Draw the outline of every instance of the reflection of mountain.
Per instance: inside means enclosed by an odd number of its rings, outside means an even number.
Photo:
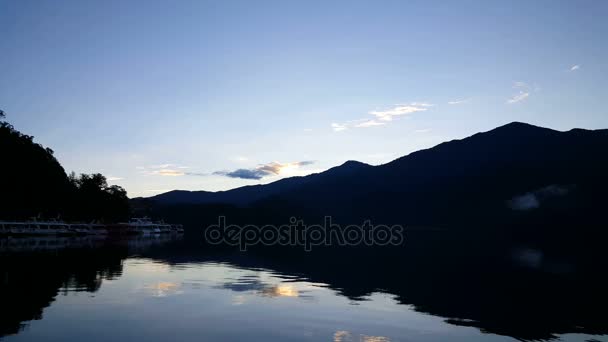
[[[268,299],[273,298],[314,300],[313,286],[326,287],[354,302],[367,300],[370,295],[381,292],[392,295],[396,303],[410,306],[415,310],[443,318],[450,324],[474,327],[484,332],[509,336],[523,340],[550,340],[563,333],[608,334],[603,313],[608,304],[608,296],[601,281],[608,264],[607,257],[597,252],[602,242],[588,244],[589,252],[585,255],[578,253],[559,253],[549,247],[513,245],[501,237],[492,244],[478,246],[478,239],[487,240],[476,235],[467,237],[460,234],[418,232],[409,234],[405,248],[370,248],[316,249],[309,253],[288,249],[256,249],[246,254],[225,249],[215,249],[182,243],[165,245],[148,249],[140,248],[143,242],[103,245],[96,249],[74,248],[47,253],[37,252],[0,254],[0,300],[3,304],[0,310],[0,336],[16,333],[25,326],[23,322],[41,318],[43,309],[51,304],[61,290],[96,292],[103,280],[119,277],[122,273],[122,263],[132,252],[129,246],[136,246],[136,256],[156,260],[164,266],[191,264],[225,264],[249,271],[228,274],[223,278],[213,280],[214,287],[235,292],[235,305],[248,293]],[[174,280],[156,282],[141,289],[156,297],[162,297],[182,292],[182,284]],[[359,340],[359,335],[339,330],[337,338]],[[567,251],[569,246],[561,246]]]
[[[41,319],[43,314],[43,309],[49,306],[61,291],[77,291],[96,292],[100,287],[103,280],[111,280],[122,276],[122,261],[132,253],[142,251],[146,248],[161,243],[159,239],[137,237],[133,239],[102,242],[88,238],[65,238],[33,237],[5,240],[0,238],[0,304],[0,336],[15,334],[27,326],[24,322]]]
[[[170,263],[225,262],[241,268],[270,271],[279,278],[285,278],[283,285],[288,286],[298,280],[322,284],[354,301],[366,300],[373,293],[380,292],[392,294],[398,304],[411,305],[415,310],[444,318],[450,324],[472,326],[484,332],[509,336],[523,340],[550,340],[563,333],[608,334],[603,313],[608,304],[608,295],[600,281],[608,264],[605,257],[601,260],[595,259],[592,264],[580,256],[559,254],[547,249],[535,249],[542,257],[542,262],[529,264],[516,257],[519,250],[507,245],[498,243],[484,249],[477,246],[473,238],[466,238],[423,233],[412,238],[405,249],[359,249],[321,250],[311,253],[299,253],[292,250],[266,249],[247,254],[226,252],[216,254],[212,250],[203,255],[199,247],[189,249],[181,247],[175,250],[159,250],[155,253],[145,255]],[[297,293],[288,287],[282,290],[275,284],[265,282],[254,274],[248,277],[243,277],[224,283],[219,287],[237,292],[252,292],[262,296],[282,296],[281,291],[291,294]]]

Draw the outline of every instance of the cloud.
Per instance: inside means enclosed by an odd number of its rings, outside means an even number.
[[[461,99],[459,100],[449,101],[448,104],[451,105],[465,104],[470,102],[470,99]]]
[[[385,125],[387,123],[377,121],[375,120],[368,120],[354,125],[354,127],[361,128],[377,126]]]
[[[405,115],[413,113],[422,111],[426,111],[432,104],[414,102],[408,105],[398,105],[392,108],[385,110],[377,111],[370,111],[369,114],[373,115],[378,119],[384,121],[392,121],[394,117],[399,116]]]
[[[206,176],[209,174],[194,172],[185,171],[191,167],[167,163],[167,164],[152,165],[147,167],[138,166],[137,169],[145,175],[164,176],[172,177],[187,176]]]
[[[331,126],[334,131],[338,132],[343,131],[349,128],[345,125],[344,124],[332,123]]]
[[[120,177],[108,176],[107,179],[107,181],[117,181],[125,179],[121,177]]]
[[[233,160],[231,161],[240,162],[238,163],[247,162],[249,161],[249,158],[244,156],[237,156],[231,159]]]
[[[344,131],[351,128],[366,128],[379,126],[383,126],[397,117],[419,112],[427,111],[429,108],[434,106],[434,104],[423,102],[413,102],[409,104],[398,104],[391,108],[380,110],[369,111],[368,114],[373,116],[373,119],[368,119],[364,118],[355,120],[348,121],[343,123],[332,123],[331,125],[332,129],[336,132]]]
[[[436,105],[430,103],[424,102],[413,102],[409,105],[420,107],[432,107]]]
[[[527,99],[530,95],[530,92],[532,89],[527,83],[519,81],[513,83],[513,88],[519,90],[519,92],[507,100],[507,103],[510,104],[517,103]],[[535,85],[534,90],[538,92],[539,87]]]
[[[520,93],[515,95],[508,100],[507,102],[510,104],[519,102],[524,100],[530,96],[529,92],[526,92],[520,91]]]
[[[216,175],[225,176],[227,177],[234,178],[258,180],[264,177],[278,175],[289,169],[296,169],[303,166],[314,164],[314,161],[300,161],[298,162],[286,163],[274,162],[259,165],[255,168],[247,169],[243,168],[231,171],[217,171],[212,174]]]
[[[257,180],[262,178],[268,174],[263,171],[255,169],[238,169],[234,171],[217,171],[212,174],[216,175],[220,175],[232,178],[251,179]]]
[[[579,70],[580,69],[580,65],[573,65],[570,69],[571,73],[573,71]]]
[[[513,83],[513,88],[529,88],[529,85],[528,87],[527,83],[519,81],[517,81]]]

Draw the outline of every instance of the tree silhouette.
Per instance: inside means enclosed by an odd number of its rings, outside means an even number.
[[[76,202],[73,206],[78,209],[76,217],[83,219],[92,218],[105,221],[112,221],[125,220],[129,214],[129,205],[127,193],[122,187],[114,185],[108,186],[106,178],[101,173],[89,174],[82,174],[78,177],[73,173],[68,177],[73,187],[76,189]]]
[[[53,150],[35,143],[33,137],[20,132],[4,120],[0,120],[0,160],[3,164],[0,168],[0,219],[25,219],[36,216],[49,217],[55,217],[60,216],[65,219],[89,220],[102,220],[109,222],[126,219],[129,215],[129,204],[126,191],[119,186],[108,186],[106,178],[101,174],[82,175],[78,178],[73,172],[68,176],[63,168],[53,155]],[[6,119],[6,113],[0,110],[0,119]]]

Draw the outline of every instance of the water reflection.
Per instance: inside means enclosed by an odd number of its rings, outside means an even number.
[[[255,251],[245,254],[229,250],[221,250],[175,241],[151,238],[67,244],[62,248],[55,247],[64,242],[17,241],[5,242],[0,250],[0,291],[1,307],[0,334],[8,340],[29,340],[39,338],[62,341],[103,338],[119,341],[137,339],[160,341],[179,336],[181,340],[259,340],[276,339],[354,341],[440,341],[445,339],[467,341],[484,340],[548,340],[557,339],[577,341],[605,338],[608,328],[603,312],[608,305],[608,297],[599,281],[605,271],[591,268],[570,260],[568,272],[541,272],[512,264],[512,250],[496,253],[505,257],[476,258],[477,253],[455,252],[453,240],[446,244],[422,238],[404,250],[365,251],[361,250],[321,251],[308,255],[283,250]],[[442,246],[437,250],[430,250],[429,246]]]
[[[351,333],[347,331],[336,331],[333,338],[333,342],[351,342],[355,341],[370,342],[390,342],[389,338],[382,336],[375,336],[359,335],[358,338]]]

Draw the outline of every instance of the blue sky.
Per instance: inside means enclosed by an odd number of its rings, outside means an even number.
[[[608,114],[604,103],[608,94],[608,1],[142,1],[48,1],[0,0],[0,105],[15,127],[55,150],[56,156],[68,172],[101,172],[134,196],[147,196],[172,189],[221,190],[249,184],[266,183],[287,176],[317,172],[353,159],[377,165],[409,153],[517,120],[562,130],[573,128],[608,128]]]

